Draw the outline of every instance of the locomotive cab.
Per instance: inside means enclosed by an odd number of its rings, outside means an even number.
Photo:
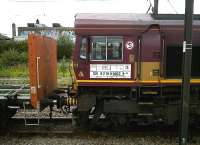
[[[122,36],[92,36],[88,37],[82,37],[78,38],[80,42],[79,54],[80,54],[77,59],[79,59],[76,63],[78,64],[77,68],[78,78],[82,83],[92,80],[112,80],[123,79],[127,80],[132,79],[137,79],[135,78],[137,77],[130,74],[134,74],[134,69],[130,69],[135,66],[134,65],[135,60],[134,55],[134,40],[130,41],[130,43],[133,43],[130,50],[124,51],[124,40]]]

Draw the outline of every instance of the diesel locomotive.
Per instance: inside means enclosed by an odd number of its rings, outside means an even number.
[[[112,126],[116,128],[120,126],[133,126],[136,124],[163,124],[170,125],[177,124],[180,114],[182,79],[182,69],[184,30],[184,15],[159,14],[155,15],[151,14],[111,14],[82,13],[75,16],[75,24],[74,29],[76,38],[72,56],[72,62],[69,70],[72,80],[72,84],[67,89],[61,90],[57,89],[56,45],[56,41],[50,38],[30,34],[28,39],[29,47],[29,66],[30,88],[30,100],[20,99],[17,94],[0,97],[0,127],[5,125],[6,121],[15,114],[18,108],[26,108],[27,103],[40,111],[50,105],[50,117],[52,109],[55,105],[67,113],[71,112],[76,116],[78,125],[96,125],[100,124]],[[200,120],[200,27],[200,15],[194,15],[193,32],[192,67],[190,85],[190,123],[198,125]]]
[[[78,116],[80,124],[94,124],[99,122],[102,118],[108,120],[117,126],[122,124],[129,125],[133,123],[146,124],[162,123],[169,125],[176,124],[179,119],[180,112],[182,73],[182,66],[184,27],[184,15],[175,15],[165,14],[161,15],[141,14],[92,14],[85,13],[81,14],[77,14],[75,18],[75,28],[76,40],[75,47],[72,58],[73,62],[73,83],[72,92],[76,92],[75,96],[77,99],[77,108],[76,112]],[[200,21],[199,16],[194,16],[193,35],[192,70],[190,100],[190,123],[198,123],[200,112],[200,56]],[[93,118],[89,119],[91,114]]]

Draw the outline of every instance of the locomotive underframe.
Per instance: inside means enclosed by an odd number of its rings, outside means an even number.
[[[109,118],[109,117],[113,115],[119,119],[124,118],[124,123],[128,123],[132,122],[152,124],[152,123],[161,122],[165,124],[170,125],[177,123],[180,115],[179,109],[181,102],[181,86],[179,85],[145,85],[146,86],[124,87],[108,87],[80,86],[78,89],[78,96],[77,94],[78,102],[78,113],[84,112],[88,112],[86,114],[90,112],[95,109],[95,111],[93,111],[93,115],[102,114]],[[193,123],[198,123],[198,119],[200,114],[200,106],[199,108],[200,100],[200,85],[191,85],[190,110],[190,121],[193,125]]]

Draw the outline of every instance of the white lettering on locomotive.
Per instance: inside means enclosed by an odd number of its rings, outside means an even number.
[[[131,78],[131,64],[90,64],[90,78]]]

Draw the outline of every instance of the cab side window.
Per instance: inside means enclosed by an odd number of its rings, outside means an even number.
[[[87,44],[87,40],[88,39],[84,38],[81,40],[80,53],[80,58],[82,59],[86,59],[86,52]]]
[[[106,60],[106,37],[102,36],[96,36],[95,37],[94,36],[92,40],[92,44],[91,59],[94,60]]]
[[[92,47],[91,56],[91,60],[106,61],[119,61],[123,59],[122,57],[123,53],[123,41],[122,37],[116,36],[95,36],[93,37],[92,38]]]
[[[122,60],[122,38],[118,37],[107,37],[107,60]]]

